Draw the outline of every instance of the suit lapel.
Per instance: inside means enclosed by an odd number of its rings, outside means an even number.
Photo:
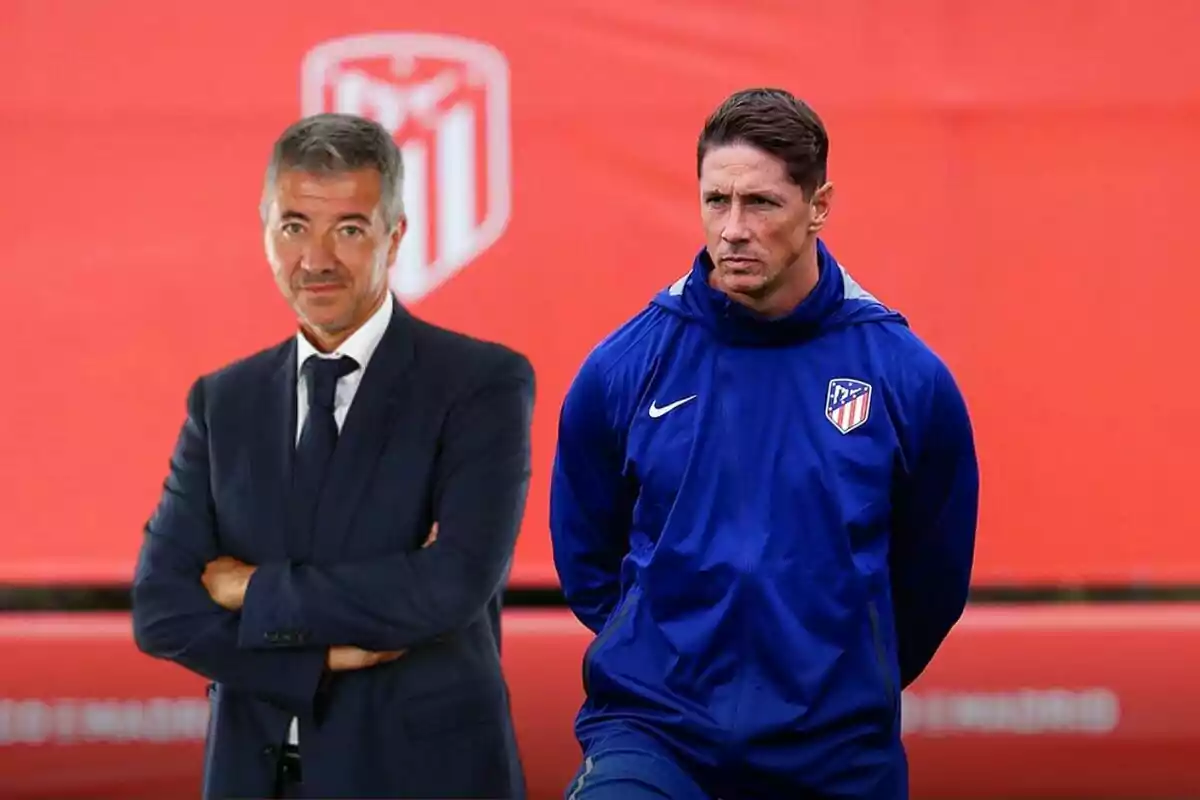
[[[410,316],[394,299],[393,315],[386,331],[370,361],[344,423],[325,481],[312,530],[314,539],[309,552],[319,552],[321,543],[334,544],[343,540],[363,492],[372,476],[390,431],[390,419],[394,410],[403,400],[406,393],[403,379],[411,366],[414,355]]]
[[[288,532],[294,529],[289,500],[294,453],[297,410],[296,383],[296,344],[294,339],[280,345],[277,363],[262,388],[250,421],[254,429],[251,435],[253,446],[251,457],[254,491],[261,499],[259,511],[262,526],[258,535],[274,539],[266,548],[267,552],[290,553]]]

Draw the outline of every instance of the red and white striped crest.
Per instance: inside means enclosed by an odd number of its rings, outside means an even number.
[[[350,113],[374,119],[392,133],[403,153],[404,173],[403,197],[409,226],[391,271],[391,287],[402,300],[412,301],[423,297],[477,257],[500,237],[508,223],[511,201],[511,169],[508,66],[502,54],[488,44],[449,36],[411,33],[378,33],[326,41],[306,53],[302,69],[302,115],[330,112]]]
[[[855,379],[839,378],[829,382],[825,412],[825,416],[841,433],[845,434],[866,423],[869,417],[872,397],[872,387],[866,383]]]

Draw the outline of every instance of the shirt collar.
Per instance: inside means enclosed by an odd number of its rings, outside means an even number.
[[[316,349],[302,332],[297,332],[297,374],[299,375],[307,359],[313,355],[330,358],[345,356],[353,358],[359,364],[360,374],[365,373],[367,365],[388,327],[393,313],[393,303],[390,291],[378,310],[333,353],[325,354]]]

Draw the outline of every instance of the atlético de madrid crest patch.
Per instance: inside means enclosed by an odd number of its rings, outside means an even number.
[[[825,416],[843,435],[866,423],[869,417],[872,398],[872,386],[862,381],[845,378],[837,378],[829,381],[825,411]]]

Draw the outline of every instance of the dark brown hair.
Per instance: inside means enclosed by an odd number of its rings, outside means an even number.
[[[773,88],[751,88],[736,92],[723,101],[706,121],[698,142],[697,155],[698,176],[705,156],[711,148],[745,143],[778,158],[785,164],[791,181],[801,187],[807,199],[826,181],[829,140],[823,123],[812,108],[785,90]]]

